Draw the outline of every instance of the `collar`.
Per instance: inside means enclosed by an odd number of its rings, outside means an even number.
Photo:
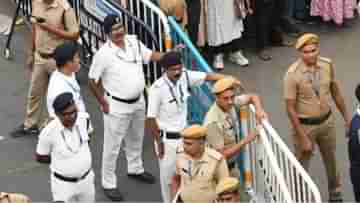
[[[215,107],[214,107],[215,109],[218,113],[219,118],[222,120],[227,120],[225,119],[229,116],[231,116],[231,115],[230,111],[229,113],[225,112],[220,108],[216,102],[215,100]]]
[[[164,73],[163,78],[164,81],[173,88],[177,86],[178,85],[181,78],[181,76],[179,79],[175,84],[169,79],[166,73]]]
[[[64,80],[70,84],[74,91],[78,91],[80,90],[80,86],[75,82],[75,83],[73,82],[77,80],[72,78],[75,78],[75,73],[71,73],[73,74],[70,76],[68,76],[57,70],[55,70],[54,74],[58,75],[60,77]]]
[[[306,64],[301,60],[300,64],[301,66],[301,72],[304,73],[308,72],[311,73],[314,71],[312,70],[319,70],[321,66],[320,65],[319,60],[318,58],[316,65],[314,69],[308,68]]]

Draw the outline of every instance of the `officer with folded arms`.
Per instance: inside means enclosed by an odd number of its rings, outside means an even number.
[[[94,174],[92,170],[92,161],[90,149],[88,143],[89,139],[86,126],[87,122],[88,114],[83,112],[79,112],[74,100],[72,93],[68,92],[61,94],[55,98],[53,106],[56,116],[41,132],[36,149],[36,158],[39,163],[50,163],[51,179],[51,188],[53,201],[70,202],[82,202],[86,203],[95,201],[95,195]]]
[[[170,196],[170,188],[171,178],[175,173],[176,150],[181,142],[180,131],[186,127],[187,123],[187,99],[191,94],[191,88],[203,84],[204,81],[216,81],[225,77],[224,75],[212,73],[207,73],[195,71],[185,70],[181,60],[181,54],[177,52],[169,52],[164,55],[160,61],[160,65],[165,71],[162,77],[155,81],[151,87],[149,93],[149,102],[147,114],[147,126],[151,133],[155,141],[157,154],[159,161],[161,188],[163,201],[167,203],[171,201]]]

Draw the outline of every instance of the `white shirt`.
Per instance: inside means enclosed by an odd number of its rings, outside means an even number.
[[[197,86],[201,85],[204,81],[206,77],[206,73],[202,72],[193,71],[184,71],[181,76],[179,80],[175,84],[171,82],[165,74],[155,82],[151,87],[149,93],[149,102],[147,114],[147,117],[156,118],[158,124],[161,129],[167,131],[174,132],[178,132],[185,128],[187,124],[187,99],[190,95],[188,86]],[[187,80],[186,72],[187,72],[188,78]]]
[[[47,94],[47,109],[50,117],[51,117],[55,118],[56,116],[54,111],[53,104],[54,101],[57,96],[63,93],[68,92],[72,93],[75,102],[77,107],[80,112],[86,112],[85,104],[83,99],[81,95],[81,90],[79,85],[77,81],[76,80],[75,73],[72,74],[72,76],[68,76],[62,73],[57,70],[55,70],[51,75],[48,87]]]
[[[60,120],[56,118],[49,123],[41,132],[39,138],[36,150],[37,154],[42,155],[51,155],[50,171],[55,172],[67,177],[74,177],[78,178],[85,174],[91,167],[91,154],[88,143],[89,138],[87,132],[86,126],[88,115],[89,114],[80,112],[79,111],[77,120],[72,130],[71,131],[63,126]]]
[[[113,96],[124,99],[132,99],[141,95],[145,87],[145,79],[143,71],[143,64],[149,63],[153,51],[149,49],[139,41],[135,35],[126,35],[124,40],[125,42],[125,49],[121,49],[109,40],[103,45],[95,55],[89,72],[89,78],[98,82],[101,77],[102,81],[102,84],[105,90]]]

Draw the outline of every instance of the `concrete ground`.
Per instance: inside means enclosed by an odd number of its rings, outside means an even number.
[[[36,163],[34,159],[35,146],[37,141],[36,137],[27,137],[14,139],[9,136],[9,132],[23,121],[25,100],[29,84],[24,71],[24,65],[27,29],[23,26],[17,28],[13,39],[12,48],[15,54],[11,61],[0,58],[0,90],[1,94],[0,111],[0,191],[13,191],[22,192],[30,196],[33,201],[51,201],[51,197],[48,166]],[[244,50],[252,64],[246,68],[238,67],[232,64],[227,64],[225,72],[240,78],[249,89],[260,94],[264,101],[264,105],[270,116],[271,123],[290,147],[292,150],[292,143],[290,137],[289,123],[285,111],[285,107],[282,97],[282,78],[288,67],[296,58],[296,53],[293,48],[275,47],[270,49],[274,60],[267,62],[259,61],[252,51]],[[336,77],[340,81],[347,105],[350,111],[354,110],[356,103],[353,93],[358,82],[360,41],[359,39],[360,25],[359,21],[354,21],[349,28],[340,29],[325,25],[313,25],[301,26],[306,31],[312,31],[321,35],[321,52],[323,56],[332,58],[336,66]],[[93,157],[93,163],[96,176],[96,200],[101,201],[108,201],[101,192],[100,179],[100,172],[103,132],[102,116],[94,98],[90,93],[86,85],[86,79],[81,80],[83,93],[95,127],[95,135],[91,145]],[[126,164],[123,153],[119,159],[118,166],[119,186],[128,201],[160,201],[160,187],[158,183],[154,185],[148,185],[136,182],[127,178],[126,173]],[[346,201],[354,201],[352,189],[349,177],[349,165],[347,153],[347,141],[344,135],[343,121],[340,114],[336,112],[336,124],[338,136],[337,143],[337,156],[343,182],[344,197]],[[327,198],[327,184],[324,167],[317,152],[312,163],[310,174],[320,189],[325,202]],[[157,162],[154,156],[150,138],[146,137],[144,147],[144,164],[147,170],[159,177]],[[8,1],[0,1],[0,13],[11,15],[15,7]],[[4,49],[6,37],[1,36],[0,41],[0,48]],[[87,75],[84,71],[83,76]]]

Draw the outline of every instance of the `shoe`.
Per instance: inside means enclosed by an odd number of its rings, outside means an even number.
[[[229,57],[229,59],[230,61],[239,65],[243,67],[248,66],[249,64],[249,60],[243,55],[241,51],[236,51],[238,52],[231,53]]]
[[[155,182],[155,177],[151,174],[147,172],[144,172],[140,174],[128,174],[128,177],[133,178],[139,181],[150,184],[154,184]]]
[[[107,189],[103,188],[104,193],[106,197],[110,199],[112,201],[123,201],[124,199],[122,195],[118,189],[116,188],[111,189]]]
[[[11,132],[10,133],[11,136],[15,138],[26,136],[35,136],[39,135],[40,131],[37,126],[34,126],[30,128],[25,128],[24,124],[21,124],[21,125],[17,127]]]
[[[332,192],[331,194],[330,192],[329,198],[329,202],[336,202],[340,203],[343,202],[342,193],[340,192]]]
[[[224,69],[223,54],[217,54],[219,55],[215,55],[214,59],[213,66],[216,70],[220,70]]]
[[[271,55],[266,52],[268,51],[262,50],[257,53],[259,54],[257,54],[260,59],[264,61],[268,61],[272,59]]]

